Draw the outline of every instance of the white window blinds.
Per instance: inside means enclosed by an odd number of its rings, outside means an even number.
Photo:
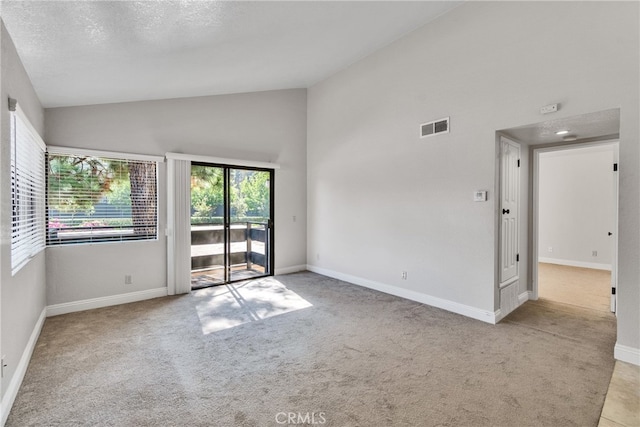
[[[47,154],[47,205],[48,223],[47,246],[72,244],[156,239],[158,210],[157,195],[157,161],[145,160],[143,156],[132,155],[128,159],[126,154],[115,156],[111,153],[55,148]]]
[[[14,100],[9,100],[11,128],[11,164],[10,168],[11,180],[12,218],[11,247],[11,261],[12,275],[16,274],[28,261],[45,247],[45,144]]]

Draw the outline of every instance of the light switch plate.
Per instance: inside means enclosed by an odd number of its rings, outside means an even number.
[[[474,192],[474,196],[473,200],[476,202],[488,201],[487,200],[487,191],[485,190],[478,190]]]

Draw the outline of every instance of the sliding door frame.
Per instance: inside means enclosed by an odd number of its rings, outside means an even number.
[[[246,278],[233,280],[231,276],[231,206],[230,185],[230,174],[231,170],[243,170],[269,173],[269,217],[266,228],[268,244],[265,244],[266,269],[265,274],[257,277],[274,276],[275,261],[274,258],[275,238],[274,222],[275,200],[275,168],[271,168],[215,163],[204,161],[191,161],[191,165],[218,168],[222,169],[223,173],[223,204],[224,254],[224,284],[233,283],[246,280]],[[249,228],[248,233],[252,232]]]

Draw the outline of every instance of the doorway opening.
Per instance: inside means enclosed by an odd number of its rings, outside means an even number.
[[[191,162],[190,200],[191,232],[191,288],[196,289],[272,275],[274,238],[273,221],[273,206],[274,170],[264,169]]]
[[[497,197],[496,208],[496,260],[496,275],[495,302],[499,308],[496,321],[501,320],[509,312],[527,300],[538,300],[540,292],[539,285],[541,276],[545,274],[537,261],[550,265],[549,258],[560,255],[564,243],[552,244],[543,242],[539,232],[540,227],[539,196],[539,165],[542,154],[582,149],[610,150],[616,164],[620,127],[620,109],[616,108],[573,116],[560,118],[496,131],[498,161],[496,165],[496,191],[500,193],[508,177],[502,176],[504,156],[501,140],[505,137],[521,145],[520,170],[521,185],[519,233],[516,256],[518,276],[521,282],[519,287],[509,292],[500,273],[506,246],[501,237],[505,235],[500,226],[500,219],[504,217],[502,203]],[[607,173],[613,174],[614,198],[612,210],[613,223],[605,221],[602,216],[594,222],[606,230],[597,232],[598,239],[587,242],[578,239],[573,244],[573,250],[585,255],[584,264],[570,265],[565,267],[590,268],[589,272],[610,270],[610,311],[615,311],[617,289],[617,173],[612,160],[607,166]],[[579,196],[588,203],[593,203],[597,186],[592,183],[580,190],[563,190],[558,197],[570,200]],[[575,212],[569,212],[568,208],[551,207],[551,215],[568,219],[571,227],[586,218],[585,207]],[[556,237],[568,232],[569,226],[557,228]],[[576,293],[586,293],[583,286],[576,291],[572,302],[576,305]],[[586,182],[593,179],[591,171],[587,170]],[[558,187],[552,178],[550,186]],[[601,208],[606,203],[596,202]],[[566,174],[566,170],[561,170],[560,175]],[[580,284],[585,280],[575,279]],[[553,252],[548,252],[550,246]]]
[[[534,195],[534,206],[536,217],[534,241],[538,247],[534,254],[533,276],[534,294],[539,298],[599,311],[615,311],[616,301],[617,227],[617,165],[618,141],[598,141],[586,144],[534,149],[534,181],[538,188]]]

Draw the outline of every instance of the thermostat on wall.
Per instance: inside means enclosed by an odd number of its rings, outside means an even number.
[[[474,201],[476,202],[487,201],[487,191],[485,190],[478,190],[474,192]]]

